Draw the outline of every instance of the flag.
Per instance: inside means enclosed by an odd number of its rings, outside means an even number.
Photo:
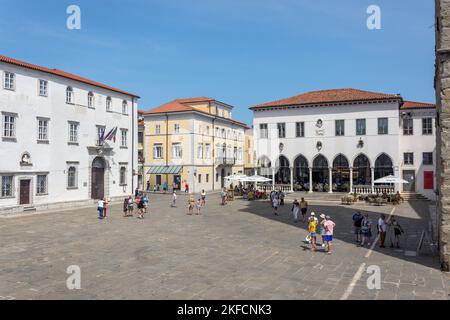
[[[109,140],[109,141],[113,140],[115,144],[116,139],[117,127],[113,127],[115,128],[111,129],[105,137],[104,140]]]
[[[104,129],[102,130],[101,131],[101,135],[99,137],[99,144],[102,145],[103,145],[105,136],[104,137],[105,129]]]

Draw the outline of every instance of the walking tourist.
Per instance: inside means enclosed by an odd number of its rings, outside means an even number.
[[[280,191],[279,195],[280,201],[280,205],[283,206],[284,206],[285,193],[282,191]]]
[[[306,222],[306,216],[308,208],[308,203],[303,197],[301,198],[300,207],[303,219],[303,222]]]
[[[195,200],[193,196],[194,195],[191,195],[188,201],[188,215],[192,215],[193,213],[193,212],[195,205]]]
[[[278,208],[280,204],[280,201],[279,196],[275,196],[275,198],[274,198],[272,206],[273,206],[274,215],[278,216]]]
[[[167,191],[167,184],[166,180],[163,184],[163,193],[166,193]]]
[[[323,222],[324,224],[326,217],[323,213],[319,215],[320,220],[317,227],[317,231],[316,233],[321,236],[321,246],[324,247],[325,247],[325,229],[323,226]]]
[[[176,190],[173,190],[172,197],[171,207],[176,207],[176,203],[177,197]]]
[[[122,216],[127,217],[128,207],[128,199],[130,198],[125,198],[123,204],[123,209],[124,215]]]
[[[196,203],[196,207],[197,211],[196,215],[201,215],[202,202],[201,198],[198,198],[197,202]]]
[[[98,212],[99,217],[98,215],[99,220],[100,219],[103,219],[103,215],[104,201],[103,199],[99,199],[98,202],[97,206]]]
[[[363,219],[363,217],[360,211],[356,211],[358,212],[354,214],[352,218],[354,230],[356,237],[356,241],[357,243],[361,242],[361,223]]]
[[[189,193],[189,185],[187,181],[185,183],[185,193]]]
[[[221,192],[221,197],[222,201],[221,205],[226,205],[226,199],[227,195],[226,190],[224,187]]]
[[[203,206],[205,206],[206,202],[206,193],[204,189],[203,189],[201,193],[202,205]]]
[[[139,194],[139,190],[137,187],[135,190],[135,196],[136,198]]]
[[[131,196],[129,196],[128,201],[128,209],[127,216],[133,216],[134,206],[133,200]]]
[[[380,239],[379,247],[381,248],[385,248],[385,242],[387,226],[386,219],[384,214],[382,214],[379,219],[377,224],[377,228]]]
[[[389,223],[389,232],[388,232],[391,245],[389,246],[393,249],[395,244],[396,248],[400,248],[400,237],[404,232],[403,228],[400,225],[397,220],[394,216],[392,216]]]
[[[148,213],[149,198],[147,194],[146,193],[143,197],[144,205],[144,212],[145,214]]]
[[[316,235],[317,223],[317,219],[314,212],[312,212],[308,222],[308,229],[310,238],[311,250],[314,251],[316,250]]]
[[[150,188],[151,184],[150,186],[150,181],[147,181],[146,186],[146,191],[149,192],[150,192]]]
[[[326,216],[325,220],[323,222],[323,226],[325,230],[324,241],[325,239],[326,245],[326,250],[327,254],[331,254],[332,252],[332,250],[333,232],[335,225],[336,224],[332,221],[330,216]]]
[[[294,218],[294,222],[297,223],[298,221],[298,216],[300,209],[300,204],[296,198],[293,203],[292,209],[291,210],[293,213]]]
[[[138,204],[137,202],[138,214],[138,218],[143,219],[144,217],[144,202],[143,197],[140,197],[139,200]]]
[[[361,222],[361,237],[362,235],[360,246],[364,246],[364,245],[367,241],[367,245],[370,246],[371,244],[372,231],[371,230],[372,226],[372,222],[369,218],[369,216],[366,212],[366,215],[365,213],[363,219]]]
[[[276,196],[276,193],[273,189],[270,193],[270,202],[273,209],[273,202]]]

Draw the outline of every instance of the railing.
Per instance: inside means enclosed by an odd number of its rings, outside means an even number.
[[[372,186],[368,185],[356,185],[358,186],[353,186],[353,188],[352,193],[363,194],[373,194],[371,193],[378,194],[385,194],[383,193],[390,194],[394,194],[396,189],[392,186],[374,186],[374,189],[372,193]]]
[[[236,161],[236,159],[234,158],[219,157],[215,159],[216,166],[217,165],[234,165]]]
[[[290,192],[291,190],[291,185],[289,184],[275,184],[274,186],[270,184],[271,185],[266,184],[266,190],[270,191],[274,190],[277,191]]]

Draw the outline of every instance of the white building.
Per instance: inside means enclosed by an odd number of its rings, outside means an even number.
[[[435,105],[404,101],[400,95],[377,93],[353,89],[336,89],[310,92],[252,107],[254,114],[254,135],[256,154],[260,174],[272,177],[274,185],[289,190],[321,191],[334,192],[339,191],[346,192],[371,193],[383,191],[393,192],[392,185],[382,185],[374,184],[374,180],[391,174],[409,181],[409,183],[395,185],[395,190],[403,192],[418,192],[431,199],[435,199],[435,120],[436,116]]]
[[[53,208],[91,203],[91,199],[123,197],[132,193],[136,183],[133,174],[137,164],[137,154],[135,146],[137,138],[137,96],[60,70],[46,68],[0,56],[0,74],[2,78],[0,92],[1,135],[0,146],[0,178],[1,182],[0,211],[5,212]],[[106,135],[112,128],[117,128],[116,139],[108,140],[102,143],[99,138],[102,132]]]

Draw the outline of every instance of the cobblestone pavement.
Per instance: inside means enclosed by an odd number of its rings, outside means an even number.
[[[414,256],[421,231],[427,227],[428,207],[430,203],[424,202],[405,203],[395,208],[395,213],[406,232],[400,249],[360,248],[355,245],[350,219],[356,209],[370,212],[372,219],[376,221],[380,212],[389,214],[393,206],[371,207],[363,205],[343,206],[334,203],[310,202],[310,209],[318,213],[330,214],[337,225],[335,232],[335,250],[331,256],[321,252],[311,252],[303,242],[307,233],[305,223],[293,223],[289,203],[282,207],[279,217],[274,216],[267,202],[251,202],[239,200],[224,207],[219,205],[219,195],[210,195],[201,216],[186,216],[186,198],[180,194],[177,208],[169,208],[169,195],[151,195],[151,212],[144,220],[122,217],[120,203],[111,207],[106,220],[97,220],[95,207],[0,219],[0,299],[342,299],[449,299],[450,277],[440,272],[438,259],[425,246],[419,256]],[[67,268],[70,264],[81,267],[81,290],[70,290],[66,288]],[[379,266],[381,271],[381,289],[368,289],[366,283],[370,275],[365,271],[372,265]]]

